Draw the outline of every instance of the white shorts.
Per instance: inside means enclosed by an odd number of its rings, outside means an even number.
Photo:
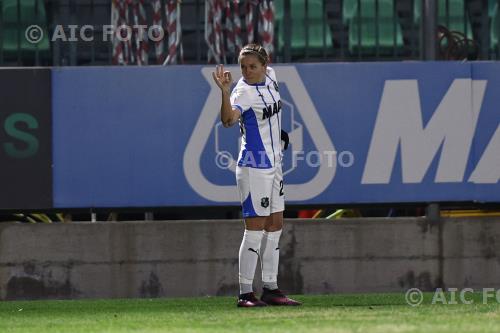
[[[268,216],[272,213],[284,211],[284,199],[283,178],[281,164],[277,164],[274,168],[262,169],[247,167],[243,167],[237,166],[236,171],[236,177],[242,208],[244,218],[260,216]]]

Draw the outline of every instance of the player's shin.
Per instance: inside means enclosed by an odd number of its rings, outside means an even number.
[[[245,231],[239,252],[239,274],[240,294],[248,293],[253,291],[252,285],[255,273],[256,266],[260,255],[260,248],[263,235],[263,231],[257,231],[245,230]]]
[[[271,232],[264,231],[264,235],[262,253],[261,257],[262,267],[262,275],[263,287],[268,289],[273,290],[278,288],[277,281],[278,270],[279,262],[279,241],[282,231],[281,229],[277,231]]]

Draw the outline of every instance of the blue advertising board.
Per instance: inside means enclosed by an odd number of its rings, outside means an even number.
[[[340,204],[463,201],[500,202],[500,110],[500,98],[495,91],[500,85],[500,63],[415,62],[411,63],[354,63],[275,65],[282,101],[282,126],[290,135],[291,147],[285,152],[283,164],[286,201],[291,204]],[[211,79],[212,66],[173,66],[169,67],[134,67],[66,68],[54,69],[52,75],[54,208],[236,205],[240,203],[235,183],[235,162],[238,153],[239,127],[224,128],[219,120],[220,92]],[[240,76],[238,66],[229,67],[236,82]]]

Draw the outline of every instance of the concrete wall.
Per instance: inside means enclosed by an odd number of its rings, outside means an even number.
[[[240,220],[218,221],[116,222],[53,224],[24,224],[0,223],[0,299],[162,297],[217,295],[237,295],[237,254],[244,226]],[[393,219],[287,220],[281,241],[280,287],[292,293],[317,293],[401,291],[411,287],[417,287],[427,290],[438,287],[500,288],[500,219],[444,219],[440,225],[432,225],[422,218],[398,218]],[[260,278],[257,274],[255,286],[259,286]]]

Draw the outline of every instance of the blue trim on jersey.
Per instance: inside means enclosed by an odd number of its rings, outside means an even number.
[[[268,120],[270,134],[272,151],[273,151],[273,158],[275,164],[276,162],[274,147],[272,131],[271,118],[271,117],[269,117]],[[256,87],[257,91],[263,102],[267,110],[267,104],[265,101],[265,100],[258,87]]]
[[[238,162],[238,166],[242,166],[263,169],[267,169],[273,167],[269,159],[260,135],[257,119],[255,113],[252,108],[250,108],[242,114],[243,122],[245,130],[246,142],[245,146],[242,151],[240,160]]]
[[[274,146],[272,133],[271,118],[270,116],[268,119],[268,121],[270,130],[271,142],[271,147],[272,147],[274,163],[276,164],[276,159],[275,157]]]
[[[240,112],[241,113],[243,113],[244,112],[241,106],[237,105],[232,105],[233,108],[237,108]]]
[[[242,214],[244,218],[253,217],[258,216],[258,214],[256,213],[252,202],[251,193],[249,193],[246,199],[243,201],[242,206]]]
[[[272,98],[274,103],[276,103],[276,101],[273,94],[272,93],[270,89],[270,87],[268,84],[267,88]]]
[[[244,79],[243,78],[243,82],[250,86],[264,86],[265,84],[265,80],[264,82],[256,83],[253,84],[249,83]]]
[[[278,83],[276,81],[271,78],[271,76],[269,76],[266,72],[266,77],[270,79],[273,83]]]
[[[271,91],[270,87],[268,84],[267,88],[272,98],[274,103],[276,104],[276,100],[274,96]],[[278,127],[280,131],[281,134],[281,128],[280,123],[279,116],[277,116],[278,126]],[[270,79],[272,80],[271,77]]]

